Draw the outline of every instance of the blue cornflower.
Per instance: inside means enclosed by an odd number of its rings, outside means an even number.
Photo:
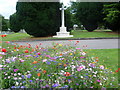
[[[16,86],[12,86],[11,88],[16,88]]]
[[[25,88],[25,86],[21,86],[21,88]]]
[[[24,75],[21,75],[22,78],[24,78]]]
[[[60,85],[57,83],[55,84],[51,87],[56,87]]]
[[[68,88],[68,85],[63,86],[66,88]]]
[[[50,62],[46,62],[46,64],[50,65],[51,63]]]
[[[46,85],[46,87],[51,87],[48,85]]]
[[[26,81],[21,82],[24,83],[26,83]]]
[[[79,85],[77,82],[76,85]]]
[[[29,74],[28,73],[27,78],[29,78],[33,75]]]
[[[46,76],[50,76],[52,75],[48,75]]]
[[[31,80],[29,80],[29,82],[34,82]]]

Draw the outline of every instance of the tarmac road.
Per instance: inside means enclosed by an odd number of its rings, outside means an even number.
[[[31,44],[32,47],[35,47],[36,45],[40,45],[41,42],[42,45],[40,46],[45,47],[49,47],[53,46],[53,43],[57,43],[65,45],[67,44],[68,45],[76,47],[83,49],[115,49],[120,48],[119,46],[118,48],[118,39],[93,39],[95,40],[71,40],[73,41],[65,40],[59,40],[49,41],[51,40],[47,41],[25,41],[15,42],[13,43],[18,43],[20,45],[26,45]],[[76,45],[74,44],[78,41],[80,42]]]

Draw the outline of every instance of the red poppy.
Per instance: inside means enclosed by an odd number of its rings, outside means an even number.
[[[120,68],[117,69],[120,70]]]
[[[68,64],[64,64],[64,67],[68,66],[66,65]]]
[[[23,52],[27,53],[30,51],[26,50]]]
[[[46,72],[46,70],[43,70],[44,75]]]
[[[1,37],[6,37],[6,35],[1,35]]]
[[[61,57],[63,54],[60,54]]]
[[[37,72],[37,76],[40,76],[42,74],[38,73]]]
[[[33,62],[31,63],[34,64],[38,63],[39,62],[35,61]]]
[[[72,40],[67,40],[70,41],[74,41]]]
[[[8,51],[4,48],[0,50],[3,52],[7,52]]]
[[[36,49],[40,48],[38,47],[40,46],[36,45]]]
[[[76,41],[76,43],[79,43],[81,41]]]
[[[70,76],[71,74],[69,72],[65,72],[64,76]]]
[[[38,52],[37,54],[40,55],[42,54]]]
[[[120,71],[118,70],[114,71],[116,72]]]

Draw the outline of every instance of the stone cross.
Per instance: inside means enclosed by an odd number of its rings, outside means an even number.
[[[62,26],[60,27],[60,31],[55,33],[57,33],[57,35],[55,36],[52,37],[62,38],[73,37],[73,35],[70,35],[70,32],[67,32],[67,28],[65,26],[64,14],[64,10],[66,10],[66,8],[64,8],[64,4],[63,3],[62,8],[59,9],[62,11],[61,15],[62,13],[61,17],[62,15]]]
[[[62,13],[61,17],[62,15],[62,26],[60,27],[65,27],[64,23],[65,24],[64,20],[65,22],[64,17],[64,10],[66,10],[66,8],[64,8],[64,4],[63,3],[62,8],[59,9],[62,11],[61,15]]]

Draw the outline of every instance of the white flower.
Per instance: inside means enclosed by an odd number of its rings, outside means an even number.
[[[84,52],[82,52],[81,55],[85,56],[87,54]]]
[[[26,71],[29,73],[30,73],[30,71]]]
[[[67,67],[64,68],[67,69]]]
[[[100,69],[104,69],[104,66],[102,65],[100,65]]]
[[[0,65],[0,68],[4,67],[2,66],[4,65]]]
[[[8,80],[10,77],[11,76],[8,76]]]
[[[83,76],[80,77],[83,78]]]
[[[96,77],[96,75],[93,75],[93,77]]]
[[[15,76],[17,76],[16,72],[14,75]]]
[[[21,75],[21,73],[18,73],[18,75]]]
[[[7,73],[4,75],[9,75]]]
[[[102,85],[102,83],[99,84]]]
[[[91,71],[92,71],[92,68],[88,69]]]
[[[16,81],[16,85],[19,85],[18,81],[17,83]]]
[[[63,72],[65,71],[61,70],[62,73],[65,73]]]
[[[17,77],[14,77],[14,80],[17,80]]]
[[[22,78],[21,77],[17,78],[21,80]]]
[[[46,62],[47,60],[48,59],[44,59],[43,62]]]
[[[16,51],[19,51],[19,49],[16,49]]]

